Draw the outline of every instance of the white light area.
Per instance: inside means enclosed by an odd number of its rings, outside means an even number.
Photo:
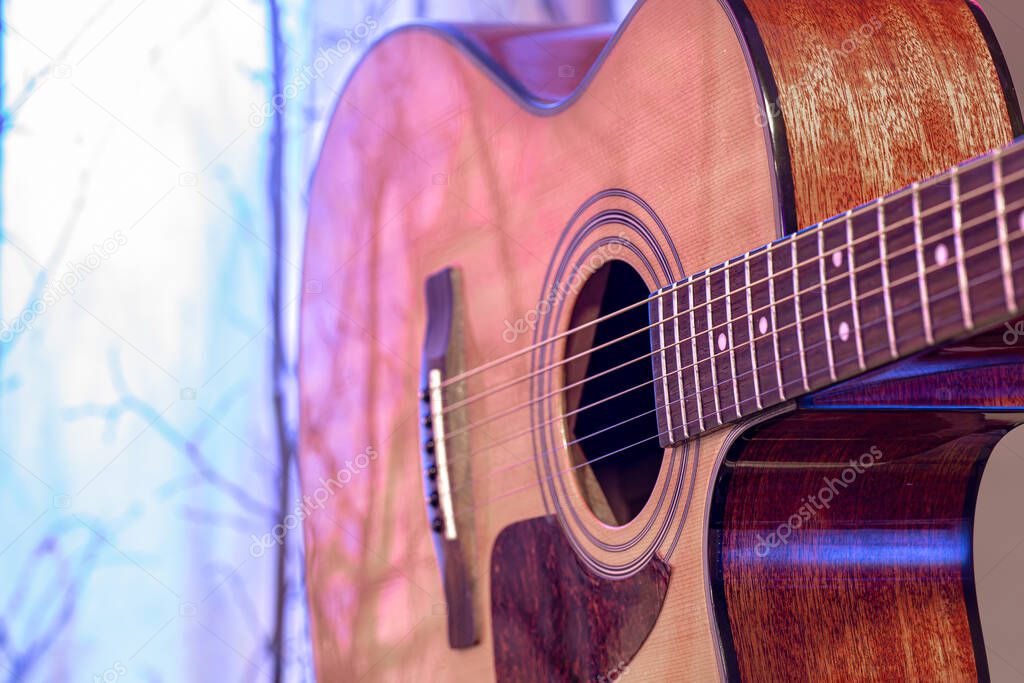
[[[4,104],[9,126],[3,139],[2,218],[7,241],[0,243],[0,324],[14,322],[47,283],[57,284],[111,238],[118,247],[73,281],[73,291],[48,304],[29,329],[0,346],[0,493],[8,511],[0,536],[0,604],[19,606],[4,616],[9,656],[0,653],[0,671],[27,664],[12,658],[52,627],[67,594],[76,595],[75,608],[46,651],[23,676],[28,680],[101,680],[118,662],[126,666],[125,680],[268,680],[272,666],[265,647],[272,622],[275,548],[251,557],[252,537],[271,532],[275,520],[247,505],[275,503],[276,449],[269,395],[270,226],[267,208],[267,124],[254,126],[250,115],[270,100],[267,3],[253,0],[185,0],[181,2],[13,0],[4,3]],[[400,0],[388,6],[375,32],[287,104],[289,151],[285,192],[288,228],[284,262],[289,350],[294,351],[306,186],[338,88],[363,51],[390,28],[413,18],[415,1]],[[367,3],[285,0],[282,20],[288,44],[285,81],[368,16]],[[430,9],[460,20],[522,21],[539,19],[541,4],[494,0],[500,12],[484,12],[480,3],[438,0]],[[301,596],[289,621],[289,680],[312,680]],[[211,472],[234,487],[229,493],[200,472]]]
[[[1,318],[11,324],[41,291],[67,277],[74,289],[49,302],[31,325],[3,346],[0,446],[15,459],[0,460],[0,491],[11,512],[0,535],[0,572],[7,577],[0,598],[7,605],[14,590],[26,596],[18,613],[4,616],[13,655],[48,629],[69,586],[78,596],[73,615],[29,673],[29,680],[91,679],[122,661],[133,679],[157,675],[166,680],[237,680],[246,678],[250,658],[269,674],[265,645],[272,618],[274,551],[252,558],[250,534],[269,533],[275,521],[239,501],[274,504],[276,456],[269,388],[269,226],[266,205],[266,128],[251,127],[248,112],[269,99],[265,3],[246,2],[12,2],[5,5],[5,97],[8,108],[22,94],[4,140],[3,220],[8,241],[0,247]],[[237,491],[228,492],[198,472],[196,457]],[[85,268],[105,241],[117,247]],[[286,265],[286,276],[298,281],[298,268]],[[204,629],[208,628],[246,657],[233,651]],[[24,664],[0,656],[4,667]]]

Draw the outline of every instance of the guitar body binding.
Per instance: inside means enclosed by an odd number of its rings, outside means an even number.
[[[1018,347],[1001,343],[1002,328],[937,348],[664,449],[646,505],[594,512],[606,493],[571,442],[573,427],[563,390],[574,378],[547,370],[573,355],[577,289],[565,287],[597,253],[630,266],[652,291],[1000,146],[1024,132],[1009,73],[983,15],[969,2],[841,2],[744,0],[645,0],[614,35],[601,28],[417,26],[391,33],[369,52],[344,90],[328,128],[311,191],[303,280],[322,283],[303,295],[300,343],[300,474],[304,491],[342,466],[347,455],[372,445],[380,455],[371,468],[305,522],[308,588],[317,672],[322,678],[400,680],[736,680],[985,680],[988,675],[973,583],[972,522],[980,477],[994,445],[1021,421],[1024,360]],[[485,394],[458,415],[461,458],[455,459],[451,518],[470,542],[458,547],[458,612],[453,618],[435,553],[438,538],[423,499],[429,417],[417,400],[426,322],[421,289],[431,274],[450,268],[459,271],[460,364],[447,377],[536,345],[500,371],[471,376],[447,389],[454,404]],[[506,392],[487,392],[518,377],[533,378]],[[944,99],[946,82],[962,95],[955,104]],[[552,291],[564,291],[556,305],[542,306]]]

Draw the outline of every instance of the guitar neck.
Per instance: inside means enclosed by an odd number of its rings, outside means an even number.
[[[655,292],[648,301],[660,444],[665,447],[719,426],[1012,317],[1024,304],[1024,143],[1015,144],[779,240]]]

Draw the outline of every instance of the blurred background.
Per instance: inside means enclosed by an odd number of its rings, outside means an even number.
[[[391,27],[415,19],[499,22],[619,21],[632,2],[617,0],[177,0],[0,0],[0,175],[0,495],[5,523],[0,528],[0,680],[17,681],[306,681],[313,680],[303,579],[302,546],[295,471],[295,344],[306,189],[325,125],[346,76],[365,49]],[[1021,27],[997,8],[992,15],[997,31],[1021,36]],[[1024,49],[1024,41],[1003,39],[1009,52]]]
[[[88,0],[0,0],[2,82],[0,248],[0,495],[5,523],[0,528],[0,681],[208,681],[313,680],[303,580],[302,543],[296,510],[294,350],[306,189],[325,125],[346,76],[359,57],[387,28],[418,18],[470,21],[612,21],[624,15],[630,3],[607,0],[384,0]]]

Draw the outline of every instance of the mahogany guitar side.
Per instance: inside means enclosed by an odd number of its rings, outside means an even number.
[[[516,407],[538,399],[531,383],[514,383],[534,370],[529,353],[465,380],[464,394],[484,397],[468,405],[461,420],[483,426],[468,433],[456,484],[476,628],[475,645],[453,648],[449,640],[449,613],[423,497],[421,363],[426,325],[423,283],[446,267],[459,269],[462,367],[475,368],[532,346],[546,323],[554,333],[571,327],[573,297],[541,316],[537,311],[560,267],[606,251],[635,270],[650,291],[1009,141],[1021,126],[1005,69],[973,7],[961,0],[922,3],[843,0],[839,2],[746,0],[645,0],[615,35],[595,28],[413,27],[390,34],[370,51],[345,88],[331,119],[310,193],[300,337],[300,471],[303,494],[312,494],[353,462],[367,464],[303,523],[316,672],[322,680],[611,680],[766,679],[806,674],[830,680],[887,680],[888,670],[835,668],[822,653],[836,641],[802,633],[804,658],[785,671],[762,636],[773,615],[743,616],[764,601],[766,582],[781,586],[805,565],[765,566],[750,555],[751,530],[770,525],[790,501],[751,503],[749,491],[774,473],[742,469],[744,459],[787,462],[795,456],[747,437],[797,434],[877,403],[869,382],[853,383],[665,451],[647,503],[629,522],[611,523],[617,503],[570,448],[537,448],[537,415]],[[926,678],[941,668],[923,649],[898,648],[927,622],[936,642],[958,663],[949,679],[984,675],[969,625],[968,583],[949,572],[922,580],[949,600],[930,612],[908,602],[886,624],[884,650]],[[977,416],[949,423],[967,443],[992,438],[1004,424]],[[836,629],[819,620],[821,595],[807,592],[787,605],[806,628]],[[853,619],[842,642],[871,642],[871,619]],[[993,381],[965,360],[964,376],[979,377],[978,395]],[[549,346],[557,362],[579,339]],[[518,668],[514,633],[532,660]],[[602,606],[600,615],[564,607],[580,602]],[[959,449],[949,448],[961,474],[971,468]],[[840,394],[843,411],[815,412]],[[556,394],[566,377],[544,377]],[[960,494],[967,502],[972,484],[965,474]],[[1006,358],[1001,371],[1014,373],[1018,359]],[[559,627],[588,637],[558,638]],[[806,461],[842,453],[807,453]]]

